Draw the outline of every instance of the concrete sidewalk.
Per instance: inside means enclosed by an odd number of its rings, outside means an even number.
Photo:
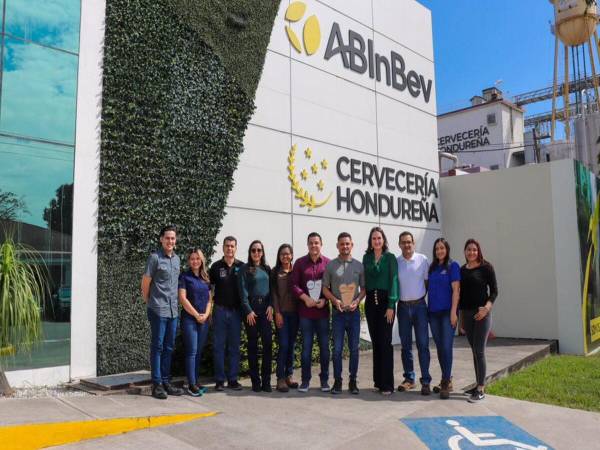
[[[240,392],[227,391],[219,393],[212,390],[199,399],[186,396],[160,401],[145,395],[118,395],[29,399],[0,399],[0,425],[76,421],[111,418],[158,416],[189,413],[218,412],[217,416],[182,424],[149,429],[71,444],[63,448],[103,449],[126,448],[132,449],[243,448],[327,449],[336,448],[392,448],[411,449],[448,448],[443,446],[429,448],[401,419],[444,417],[451,416],[458,420],[467,420],[463,416],[501,416],[552,448],[574,450],[600,449],[600,414],[490,396],[481,403],[474,405],[467,402],[466,397],[456,392],[446,401],[439,400],[439,396],[422,397],[417,390],[385,397],[373,391],[371,382],[372,360],[370,351],[361,354],[359,375],[360,395],[354,397],[346,392],[348,381],[344,382],[344,393],[336,396],[318,390],[318,369],[313,367],[313,386],[307,395],[293,391],[288,393],[255,394],[247,388]],[[497,339],[491,341],[488,350],[488,374],[501,373],[531,357],[548,352],[551,343],[547,341]],[[470,348],[462,337],[455,342],[454,381],[457,390],[471,384],[474,378]],[[400,347],[395,347],[395,365],[396,384],[401,381]],[[431,369],[435,381],[439,380],[439,368],[433,347]],[[494,432],[500,437],[501,430],[488,429],[484,432]]]
[[[35,422],[64,421],[218,411],[217,416],[195,422],[140,431],[72,444],[63,448],[100,449],[126,449],[250,448],[298,449],[375,448],[428,449],[400,419],[445,416],[502,416],[554,449],[585,450],[600,449],[598,434],[600,427],[600,414],[488,396],[481,404],[469,404],[464,396],[456,394],[446,401],[412,392],[385,397],[363,388],[359,397],[345,393],[338,396],[322,393],[315,389],[306,394],[290,393],[254,394],[249,391],[216,393],[211,392],[200,398],[182,397],[159,401],[146,396],[116,396],[34,399],[27,400],[5,399],[0,401],[0,421],[3,425]]]

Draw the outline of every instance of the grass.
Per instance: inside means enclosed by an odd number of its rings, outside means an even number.
[[[518,399],[584,410],[600,412],[600,355],[585,357],[581,356],[560,355],[549,357],[490,385],[485,391],[490,394]]]

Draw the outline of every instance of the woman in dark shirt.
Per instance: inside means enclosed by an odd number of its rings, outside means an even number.
[[[276,373],[277,377],[277,390],[281,392],[287,392],[298,387],[298,383],[293,380],[294,358],[294,353],[296,338],[298,333],[299,321],[297,309],[297,301],[293,296],[291,288],[291,277],[293,254],[293,247],[289,244],[282,244],[279,248],[277,254],[277,262],[271,274],[271,295],[275,316],[279,348]]]
[[[202,351],[208,335],[208,319],[211,313],[212,305],[212,299],[210,293],[210,287],[204,255],[199,248],[192,248],[188,253],[188,262],[189,270],[180,275],[178,289],[179,301],[183,308],[181,314],[181,325],[183,336],[185,352],[185,368],[188,381],[188,393],[193,396],[200,396],[206,391],[205,387],[197,383],[202,355]]]
[[[474,239],[469,239],[465,244],[464,251],[467,264],[461,267],[460,295],[459,306],[463,319],[463,323],[469,343],[472,349],[475,369],[477,386],[466,393],[470,394],[469,401],[476,402],[481,400],[485,397],[484,392],[486,373],[485,349],[492,322],[491,311],[498,294],[496,279],[493,266],[488,262],[484,260],[480,244]]]
[[[272,336],[273,309],[271,305],[270,292],[270,269],[265,260],[264,247],[261,241],[255,240],[250,245],[248,251],[248,262],[240,269],[239,284],[242,310],[246,318],[245,322],[248,341],[247,344],[249,368],[253,392],[271,392]],[[262,365],[259,377],[258,346],[259,335],[262,341]]]
[[[375,227],[370,230],[367,250],[362,261],[365,271],[365,283],[367,292],[365,306],[365,314],[373,348],[373,372],[374,386],[382,395],[391,395],[394,391],[393,361],[392,330],[394,319],[395,305],[399,297],[398,267],[396,257],[388,251],[388,241],[381,227]]]

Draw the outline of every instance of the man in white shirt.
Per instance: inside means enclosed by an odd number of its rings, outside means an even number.
[[[402,347],[401,355],[404,373],[404,380],[398,387],[398,391],[406,391],[415,387],[415,376],[412,351],[412,329],[414,328],[421,375],[420,381],[422,386],[421,395],[430,395],[431,391],[430,387],[431,377],[429,373],[430,355],[429,349],[428,310],[425,298],[427,291],[427,286],[429,262],[426,256],[415,252],[415,244],[413,234],[407,231],[400,234],[399,243],[402,253],[397,259],[400,289],[400,299],[397,305],[398,328]]]

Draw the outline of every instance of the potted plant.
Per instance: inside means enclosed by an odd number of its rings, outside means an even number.
[[[18,351],[30,351],[33,345],[39,342],[42,337],[41,315],[44,296],[49,291],[45,265],[39,253],[31,248],[14,241],[12,233],[4,232],[4,240],[0,246],[0,352],[4,355],[14,354]],[[7,395],[11,394],[12,390],[4,373],[0,359],[0,394]]]

